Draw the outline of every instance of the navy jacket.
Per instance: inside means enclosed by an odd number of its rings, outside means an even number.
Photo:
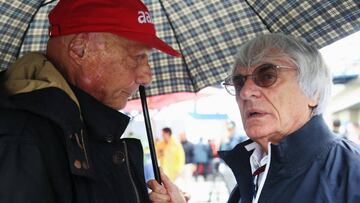
[[[360,151],[359,146],[349,141],[336,137],[328,128],[321,116],[314,116],[311,120],[302,127],[282,140],[278,145],[271,145],[271,156],[270,167],[259,200],[260,203],[340,203],[346,202],[351,203],[360,203]],[[249,158],[253,151],[246,151],[245,146],[253,142],[250,139],[236,146],[233,150],[220,152],[220,155],[233,171],[238,184],[231,193],[228,203],[248,203],[252,202],[252,178]]]
[[[20,73],[14,72],[14,85],[7,86],[11,88],[21,83],[25,86],[33,82],[34,87],[41,81],[31,78],[38,73],[43,79],[43,84],[50,84],[50,86],[22,93],[8,94],[3,88],[6,81],[5,73],[0,73],[0,117],[0,203],[122,203],[149,202],[148,194],[145,181],[143,165],[143,153],[140,141],[136,139],[122,139],[121,137],[129,122],[129,117],[104,105],[86,93],[75,87],[71,87],[72,97],[62,89],[51,86],[51,80],[44,79],[48,74],[64,82],[46,58],[38,54],[32,54],[25,57],[25,61],[18,63]],[[25,75],[30,78],[28,83],[15,78]]]

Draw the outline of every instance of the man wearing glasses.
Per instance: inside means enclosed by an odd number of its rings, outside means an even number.
[[[264,34],[242,45],[237,55],[234,68],[224,84],[227,91],[235,97],[239,107],[245,131],[250,139],[237,145],[233,150],[220,152],[221,157],[231,168],[236,178],[238,184],[231,194],[228,202],[234,203],[259,202],[275,203],[334,202],[360,202],[360,148],[351,142],[335,136],[324,122],[322,116],[331,94],[331,75],[318,51],[306,43],[292,37],[279,34]],[[153,192],[150,197],[154,201],[169,198],[175,202],[181,202],[180,194],[163,174],[164,189],[169,193]],[[155,191],[161,191],[163,187],[150,182]]]

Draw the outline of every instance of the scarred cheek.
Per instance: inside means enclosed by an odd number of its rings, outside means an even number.
[[[95,65],[90,68],[90,67],[85,71],[87,72],[83,74],[81,78],[82,83],[85,88],[94,92],[94,89],[101,89],[102,87],[102,81],[105,75],[104,76],[105,72],[98,66]]]
[[[134,69],[136,68],[138,64],[137,61],[132,59],[133,58],[127,57],[129,58],[125,59],[120,62],[122,66],[126,67],[130,69],[132,69],[130,68]]]
[[[86,85],[91,85],[92,84],[92,80],[88,78],[83,78],[83,83]]]
[[[86,83],[84,84],[91,86],[89,85],[97,84],[98,82],[101,78],[103,74],[101,70],[89,69],[91,70],[88,70],[87,74],[85,74],[82,78],[83,83]]]
[[[101,81],[104,76],[105,76],[106,72],[104,69],[107,67],[100,67],[98,70],[94,71],[93,76],[94,83],[95,82]]]

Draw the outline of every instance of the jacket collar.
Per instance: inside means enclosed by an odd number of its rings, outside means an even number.
[[[49,119],[54,122],[62,128],[64,134],[69,134],[78,133],[83,128],[83,124],[80,118],[80,113],[78,108],[76,104],[68,97],[66,93],[59,89],[54,87],[50,87],[45,89],[37,90],[30,92],[17,94],[9,96],[9,100],[13,104],[12,108],[17,109],[22,109],[44,117]],[[58,105],[61,104],[61,106]]]
[[[0,74],[0,91],[5,95],[10,103],[9,108],[14,108],[26,110],[31,112],[48,118],[61,126],[65,134],[71,134],[75,132],[79,132],[82,128],[81,116],[79,109],[79,105],[77,100],[69,85],[60,73],[46,57],[39,53],[28,53],[19,59],[9,68]],[[58,105],[61,104],[63,108]]]
[[[129,117],[122,113],[104,105],[91,96],[85,92],[74,86],[71,86],[80,104],[81,108],[81,114],[86,125],[87,133],[99,140],[110,142],[114,140],[118,140],[125,131],[130,119]]]
[[[287,173],[291,173],[303,167],[306,167],[313,160],[324,154],[335,138],[321,116],[318,115],[313,117],[301,128],[285,137],[278,145],[271,144],[271,166],[282,164],[281,165],[285,168]],[[247,150],[253,141],[252,140],[248,140],[239,144],[233,150],[219,152],[220,156],[232,169],[235,175],[242,169],[250,170],[249,158],[253,151],[254,150]]]
[[[275,145],[272,144],[271,150],[271,165],[275,165],[280,164],[285,168],[284,174],[291,174],[296,171],[308,166],[314,159],[318,158],[324,154],[334,139],[335,138],[331,132],[321,116],[318,115],[313,117],[302,127],[282,140],[279,144]]]
[[[241,190],[241,198],[243,199],[252,200],[252,175],[251,170],[250,163],[249,159],[255,148],[251,146],[255,143],[249,139],[235,146],[232,150],[224,151],[219,151],[219,155],[225,162],[229,166],[233,173],[239,186],[235,188],[230,197],[229,202],[238,202],[238,200],[235,201],[239,195]]]

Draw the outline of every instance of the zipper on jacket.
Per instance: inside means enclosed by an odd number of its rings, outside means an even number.
[[[128,156],[127,146],[125,141],[123,141],[123,142],[125,153],[126,168],[127,168],[130,178],[131,183],[134,189],[136,197],[138,203],[140,203],[140,199],[138,190],[137,190],[135,182],[134,182],[130,167]]]
[[[84,140],[84,132],[82,128],[79,135],[78,133],[74,133],[75,139],[80,149],[83,151],[86,163],[86,167],[83,168],[87,169],[91,166],[89,166],[89,161],[86,148]],[[79,137],[80,134],[80,138]]]

